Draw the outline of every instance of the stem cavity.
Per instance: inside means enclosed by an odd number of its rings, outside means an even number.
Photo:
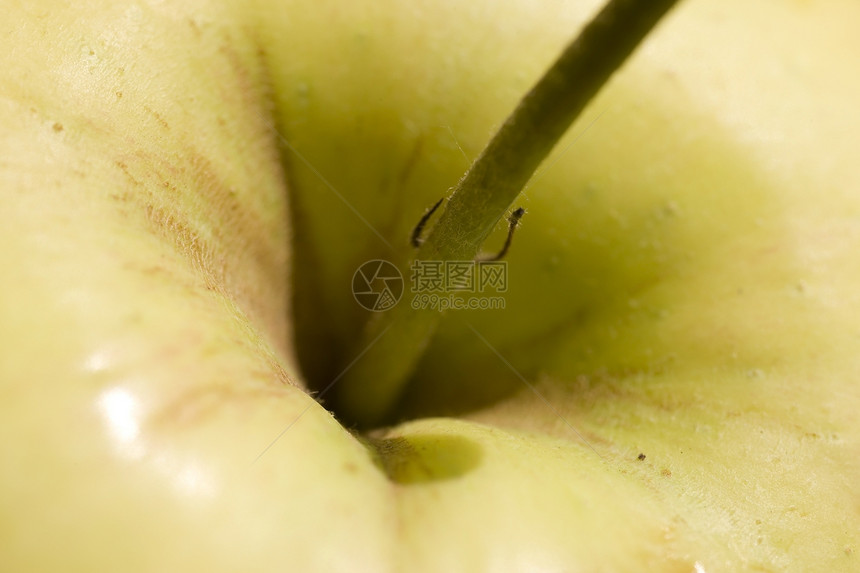
[[[458,184],[438,220],[424,240],[420,236],[432,213],[442,204],[441,200],[422,217],[412,234],[412,244],[418,248],[416,259],[438,261],[469,261],[475,259],[482,244],[561,137],[601,88],[667,12],[679,0],[611,0],[585,27],[520,102]],[[427,309],[414,309],[403,303],[389,311],[375,316],[368,322],[352,354],[365,353],[343,377],[334,389],[334,408],[349,422],[364,428],[388,421],[412,371],[426,348],[440,319],[440,312]],[[523,210],[518,208],[510,218],[509,234],[505,245],[498,257],[504,256]]]

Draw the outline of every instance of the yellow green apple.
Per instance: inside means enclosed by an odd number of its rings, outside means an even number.
[[[520,202],[528,210],[507,259],[509,284],[504,311],[449,312],[410,378],[392,426],[359,434],[314,399],[357,359],[355,343],[371,315],[355,303],[349,288],[356,268],[368,259],[409,260],[409,233],[426,208],[448,192],[519,98],[600,3],[582,2],[209,1],[115,3],[93,0],[75,4],[13,3],[3,12],[0,88],[0,426],[4,439],[0,485],[0,569],[12,571],[857,571],[860,545],[860,263],[860,181],[855,158],[860,139],[860,79],[852,69],[860,7],[851,1],[807,2],[689,0],[672,13],[591,106],[528,186]],[[501,223],[486,248],[503,242]]]

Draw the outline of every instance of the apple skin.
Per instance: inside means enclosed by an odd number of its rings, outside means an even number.
[[[218,3],[124,4],[97,2],[62,7],[46,2],[15,6],[2,25],[7,49],[3,69],[2,210],[0,262],[4,270],[0,308],[2,407],[0,425],[8,439],[0,480],[0,553],[5,571],[199,571],[344,570],[370,570],[395,551],[390,487],[360,444],[302,390],[289,351],[287,189],[271,130],[264,117],[267,78],[253,40],[243,32],[238,8]],[[253,461],[292,419],[308,409],[298,427],[255,465]],[[342,552],[320,551],[321,534]]]
[[[336,365],[366,318],[346,290],[355,267],[368,258],[409,256],[405,241],[419,214],[460,176],[470,157],[596,3],[576,3],[552,13],[527,3],[296,2],[240,4],[200,2],[13,6],[4,22],[0,158],[0,264],[5,271],[0,300],[0,427],[7,438],[0,481],[0,554],[8,570],[241,571],[754,571],[856,571],[860,523],[860,424],[857,239],[860,196],[854,153],[860,140],[859,81],[839,58],[853,46],[860,9],[853,3],[702,2],[684,4],[595,103],[528,194],[528,215],[510,254],[511,286],[504,314],[451,315],[421,364],[402,411],[429,416],[460,408],[460,418],[426,417],[362,437],[352,435],[307,394],[292,347],[298,346],[314,377],[328,374],[312,350]],[[390,251],[276,136],[272,126],[394,246]],[[535,396],[464,323],[468,320],[547,400]]]

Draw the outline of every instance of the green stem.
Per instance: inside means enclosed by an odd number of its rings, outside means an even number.
[[[417,259],[467,261],[474,258],[489,234],[548,154],[589,102],[677,0],[611,0],[583,30],[521,101],[459,183],[443,212],[418,251]],[[440,319],[440,313],[432,310],[416,310],[402,303],[390,311],[376,316],[368,323],[354,354],[365,353],[344,375],[334,388],[335,410],[362,427],[381,423],[396,404],[413,369],[428,344]]]

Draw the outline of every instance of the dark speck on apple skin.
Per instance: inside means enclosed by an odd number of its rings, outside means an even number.
[[[644,453],[640,453],[637,457],[637,458],[639,461],[643,461],[646,459],[646,455]]]

